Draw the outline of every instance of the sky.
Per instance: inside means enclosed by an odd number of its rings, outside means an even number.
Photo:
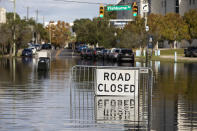
[[[74,20],[82,18],[89,18],[91,19],[99,16],[99,4],[98,4],[76,3],[79,2],[99,3],[110,4],[116,4],[121,0],[16,0],[16,12],[21,16],[19,17],[23,18],[28,15],[27,14],[27,7],[29,7],[29,18],[31,17],[36,18],[36,10],[38,10],[38,21],[43,24],[43,16],[44,18],[44,22],[55,21],[61,20],[70,23],[72,23]],[[0,7],[1,7],[5,8],[7,12],[13,12],[13,4],[12,0],[0,0]],[[78,1],[76,2],[64,2],[66,1]]]

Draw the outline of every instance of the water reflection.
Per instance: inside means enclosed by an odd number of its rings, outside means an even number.
[[[98,123],[108,123],[113,124],[111,123],[121,124],[119,123],[128,124],[133,124],[133,122],[135,122],[139,120],[138,105],[138,98],[122,97],[98,96],[95,97],[96,113],[96,118],[95,118]]]
[[[155,76],[157,80],[153,90],[153,113],[154,111],[153,120],[153,129],[158,130],[162,129],[165,130],[196,130],[197,128],[197,124],[196,113],[197,109],[196,104],[197,106],[196,99],[197,101],[196,93],[197,93],[195,81],[197,80],[197,75],[193,75],[197,73],[197,64],[193,63],[169,63],[162,62],[160,65],[159,72],[156,72]],[[155,67],[155,71],[157,71],[157,67],[156,69]]]
[[[36,59],[24,59],[20,58],[14,59],[0,58],[0,65],[0,130],[6,131],[15,130],[23,131],[28,130],[103,130],[125,130],[129,129],[150,130],[197,130],[197,90],[196,86],[197,76],[197,63],[170,63],[157,61],[150,63],[151,67],[154,71],[155,80],[152,97],[152,113],[148,113],[146,104],[144,104],[143,108],[134,108],[143,106],[143,97],[139,98],[137,103],[136,99],[125,97],[96,97],[92,88],[94,83],[87,83],[92,75],[87,75],[84,73],[80,73],[85,77],[80,77],[79,72],[76,73],[76,77],[79,81],[73,85],[72,89],[70,84],[69,86],[71,67],[77,64],[84,65],[117,66],[125,66],[144,67],[145,63],[139,61],[131,65],[128,63],[121,65],[107,61],[100,61],[80,60],[80,58],[68,58],[51,59],[51,69],[47,72],[38,72],[36,68]],[[89,74],[93,74],[91,70],[89,70]],[[151,120],[147,118],[151,114]],[[86,84],[81,84],[81,82],[86,82]]]
[[[22,57],[22,61],[24,64],[28,64],[32,63],[32,59],[34,58],[30,57]]]
[[[97,60],[86,59],[84,60],[79,60],[77,63],[77,65],[84,65],[99,66],[123,66],[130,67],[134,67],[134,64],[136,63],[128,62],[113,62],[109,60],[105,60],[101,59]]]

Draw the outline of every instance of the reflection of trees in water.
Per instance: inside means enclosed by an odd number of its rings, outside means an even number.
[[[197,72],[197,64],[192,63],[190,64],[184,64],[185,74],[185,76],[187,76],[185,81],[187,86],[187,88],[186,92],[185,92],[188,98],[192,100],[196,100],[197,98],[197,94],[196,96],[197,92],[197,90],[196,86],[197,88],[196,82],[197,84],[197,74],[196,76]]]
[[[191,63],[192,64],[184,63],[176,63],[176,65],[173,63],[168,63],[162,62],[161,66],[158,79],[156,85],[153,90],[153,94],[156,99],[153,100],[153,112],[154,112],[159,115],[155,118],[153,122],[154,124],[153,126],[155,130],[166,129],[164,130],[173,129],[189,129],[195,124],[196,126],[196,121],[197,121],[195,113],[197,110],[197,102],[196,104],[197,96],[196,82],[197,78],[196,74],[197,72],[197,64]],[[187,127],[183,124],[183,123],[187,123]]]
[[[24,99],[31,98],[32,98],[39,95],[42,90],[38,84],[37,86],[34,80],[35,75],[33,69],[33,65],[30,65],[22,62],[25,62],[21,59],[9,59],[5,58],[0,60],[0,68],[1,72],[0,79],[0,87],[3,92],[19,99],[22,98],[20,99],[26,98]]]
[[[63,80],[65,79],[65,75],[67,72],[68,74],[70,70],[71,70],[72,66],[76,65],[77,59],[73,59],[72,57],[67,57],[69,58],[63,58],[51,60],[50,73],[51,77],[55,77],[55,79],[59,80]],[[68,75],[69,78],[69,73]]]

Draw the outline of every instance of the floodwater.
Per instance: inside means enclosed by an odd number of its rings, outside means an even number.
[[[161,131],[180,130],[197,130],[197,63],[168,63],[156,61],[149,63],[154,72],[154,85],[152,91],[152,104],[148,106],[150,110],[146,111],[138,107],[146,103],[135,102],[139,99],[132,99],[128,97],[106,97],[95,96],[94,92],[88,84],[78,83],[79,86],[71,80],[71,68],[76,65],[112,66],[133,66],[142,67],[146,64],[137,61],[134,65],[128,64],[120,64],[103,61],[96,62],[84,60],[80,60],[79,58],[64,57],[57,59],[51,59],[50,71],[37,71],[37,63],[36,59],[24,58],[10,59],[0,58],[0,131],[43,131],[88,130],[118,130],[116,131],[133,129],[136,130],[157,130]],[[74,75],[80,76],[80,72]]]

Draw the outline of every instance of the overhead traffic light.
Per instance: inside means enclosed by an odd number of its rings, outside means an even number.
[[[138,7],[136,2],[133,2],[132,7],[133,12],[133,16],[137,16],[138,14]]]
[[[104,6],[102,5],[100,5],[99,10],[99,15],[102,19],[104,16]]]

